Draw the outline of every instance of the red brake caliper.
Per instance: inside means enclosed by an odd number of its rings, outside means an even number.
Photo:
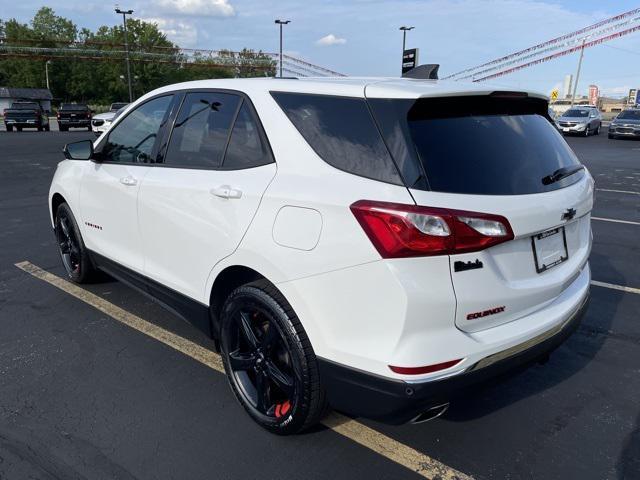
[[[287,399],[287,401],[281,404],[276,404],[275,410],[275,414],[276,418],[280,418],[286,415],[289,410],[290,410],[291,406],[289,401]]]

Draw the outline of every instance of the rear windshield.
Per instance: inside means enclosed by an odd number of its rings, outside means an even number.
[[[571,110],[566,111],[564,115],[562,116],[569,117],[588,117],[590,112],[587,110],[569,109]]]
[[[547,104],[542,100],[528,98],[518,99],[495,99],[488,97],[452,97],[448,98],[411,100],[397,99],[371,99],[369,102],[396,163],[409,164],[411,159],[419,164],[422,176],[403,177],[408,187],[452,193],[491,195],[515,195],[539,193],[562,188],[578,181],[584,175],[582,171],[546,186],[541,180],[561,168],[580,164],[563,138],[552,125],[548,116]]]
[[[627,110],[629,111],[624,111],[619,114],[617,118],[619,119],[636,120],[640,120],[640,110]]]
[[[30,110],[37,109],[39,108],[39,104],[33,103],[15,103],[10,107],[13,109],[19,109]]]
[[[79,110],[83,111],[88,109],[87,105],[81,104],[62,104],[60,108],[62,110]]]
[[[129,104],[127,103],[112,103],[111,106],[110,110],[115,112],[116,111],[120,110],[120,109],[125,107]]]

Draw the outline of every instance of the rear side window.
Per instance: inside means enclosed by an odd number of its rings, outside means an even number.
[[[241,99],[237,95],[213,92],[194,92],[186,95],[174,125],[166,157],[166,163],[172,166],[196,168],[219,168],[222,164],[224,154],[232,124],[237,112]]]
[[[578,165],[579,161],[563,139],[546,117],[547,103],[538,99],[503,100],[489,98],[456,97],[450,98],[409,100],[371,99],[370,103],[385,135],[404,132],[393,139],[396,151],[402,151],[404,155],[411,155],[422,169],[426,177],[425,187],[413,186],[440,192],[487,195],[514,195],[540,193],[565,187],[576,182],[585,175],[582,171],[546,186],[541,180],[561,168]]]
[[[253,116],[250,108],[247,102],[243,100],[243,103],[236,118],[224,159],[223,169],[242,169],[255,167],[267,164],[272,162],[271,154],[261,134],[258,126]]]
[[[276,92],[271,92],[274,98],[307,142],[324,161],[341,170],[364,177],[389,183],[402,184],[399,174],[378,131],[364,99],[358,98]]]

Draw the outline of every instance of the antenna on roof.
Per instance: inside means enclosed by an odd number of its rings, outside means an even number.
[[[438,76],[439,64],[423,64],[425,65],[420,65],[402,74],[402,78],[420,79],[424,79],[437,80]]]

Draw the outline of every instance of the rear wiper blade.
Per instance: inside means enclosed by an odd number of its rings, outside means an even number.
[[[549,185],[569,176],[574,174],[584,169],[584,165],[577,165],[575,166],[567,167],[563,167],[553,172],[553,173],[542,178],[542,183],[545,185]]]

